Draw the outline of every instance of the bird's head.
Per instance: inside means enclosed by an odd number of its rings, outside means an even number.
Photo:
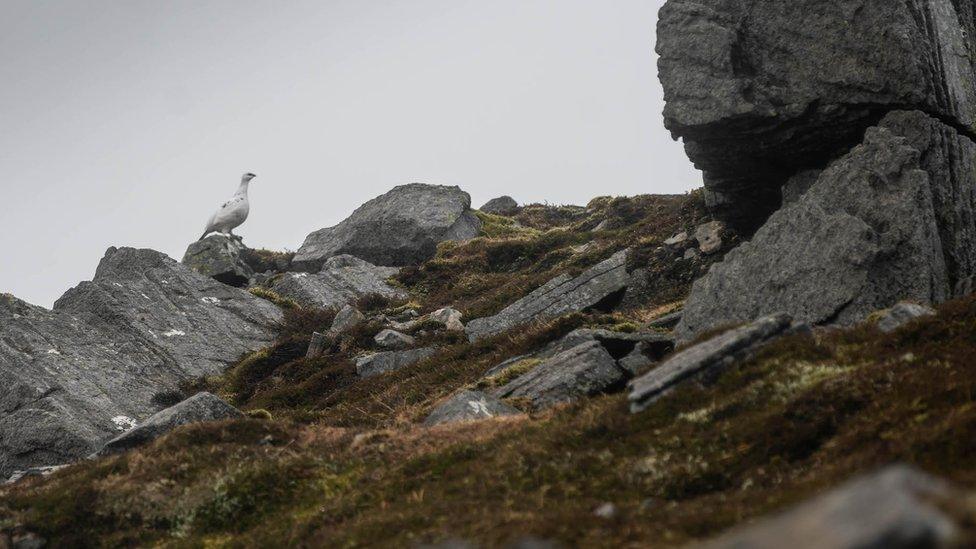
[[[249,182],[256,177],[256,175],[252,173],[248,172],[249,173],[245,173],[242,177],[242,182]]]

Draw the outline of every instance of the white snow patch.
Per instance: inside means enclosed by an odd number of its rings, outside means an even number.
[[[184,332],[179,330],[173,329],[170,330],[161,334],[165,337],[184,336],[187,334]]]
[[[20,314],[18,314],[14,313],[13,316],[14,319],[18,319],[22,318]]]
[[[116,282],[112,284],[115,286],[118,287],[123,287],[123,285],[117,282]]]
[[[143,293],[142,292],[141,296],[148,300],[151,300],[151,298],[147,295]]]
[[[204,303],[211,304],[215,304],[219,303],[220,299],[213,297],[204,297],[200,300]]]
[[[117,431],[126,431],[133,428],[137,425],[137,422],[133,419],[127,416],[121,415],[112,418],[111,421],[115,424]]]
[[[483,398],[479,400],[472,400],[468,402],[468,405],[476,416],[487,417],[494,417],[494,415],[489,411],[488,406],[486,399]]]
[[[295,278],[306,278],[308,275],[308,273],[294,273],[291,275]]]
[[[52,355],[60,355],[61,353],[56,349],[49,349],[47,352],[47,354]]]

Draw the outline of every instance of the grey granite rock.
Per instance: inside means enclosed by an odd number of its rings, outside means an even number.
[[[498,215],[509,216],[516,214],[519,210],[519,204],[511,197],[506,195],[492,199],[479,208],[481,212]]]
[[[247,263],[244,256],[246,249],[240,240],[219,234],[214,234],[202,240],[192,243],[185,252],[182,263],[200,274],[211,277],[223,283],[236,287],[244,287],[255,273]]]
[[[729,330],[717,336],[678,352],[658,366],[642,376],[631,381],[629,385],[629,398],[631,411],[636,413],[642,411],[681,383],[692,378],[713,377],[725,369],[746,357],[758,347],[785,333],[791,326],[791,319],[788,315],[778,314],[762,318],[745,326]]]
[[[536,321],[546,320],[566,313],[584,310],[608,304],[621,297],[629,282],[629,278],[626,269],[626,251],[620,251],[608,259],[593,267],[576,277],[564,274],[548,282],[525,297],[510,305],[495,316],[471,320],[465,328],[470,340],[474,341],[500,333],[513,327]]]
[[[309,235],[295,256],[293,267],[313,273],[329,258],[341,254],[353,255],[377,265],[390,266],[416,265],[434,256],[437,244],[444,241],[472,239],[480,234],[481,222],[470,209],[470,196],[459,188],[415,183],[396,187],[387,193],[364,204],[345,220],[333,227],[319,230]]]
[[[494,390],[491,394],[498,398],[528,398],[534,408],[540,409],[547,408],[560,403],[569,402],[585,397],[611,391],[623,385],[629,377],[628,373],[620,367],[607,350],[598,341],[589,341],[556,354],[535,367],[529,372]]]
[[[341,255],[332,257],[325,261],[320,272],[314,274],[304,273],[287,273],[276,279],[270,284],[272,290],[280,295],[294,300],[303,306],[323,308],[339,307],[354,302],[365,295],[376,294],[391,298],[400,298],[405,296],[404,292],[390,285],[387,280],[398,272],[398,268],[378,267],[368,262],[349,255]]]
[[[429,318],[434,321],[443,324],[448,331],[464,331],[464,325],[461,321],[463,314],[459,311],[450,307],[445,307],[430,313]]]
[[[346,304],[337,313],[329,330],[329,335],[334,337],[346,332],[362,323],[366,321],[366,316],[351,304]]]
[[[238,359],[241,354],[264,346],[272,340],[281,314],[276,306],[199,274],[154,251],[111,248],[102,261],[92,282],[83,283],[60,299],[52,312],[7,296],[0,296],[0,384],[5,388],[0,397],[0,477],[5,478],[16,470],[67,463],[90,453],[134,421],[141,420],[160,410],[153,397],[176,388],[182,381],[219,372]]]
[[[976,85],[974,79],[976,21],[972,0],[885,0],[796,2],[788,0],[669,0],[660,13],[657,34],[658,69],[665,93],[665,124],[675,137],[684,139],[689,157],[705,172],[706,200],[718,212],[741,227],[755,229],[780,205],[780,187],[797,171],[822,166],[860,141],[862,133],[888,111],[907,108],[926,112],[970,132],[976,129]]]
[[[481,392],[464,390],[435,408],[425,420],[423,424],[429,427],[442,424],[486,419],[504,416],[517,415],[521,413],[518,409],[502,402],[496,398]]]
[[[388,349],[404,349],[415,345],[415,338],[392,329],[384,329],[374,336],[374,340],[380,347]]]
[[[186,424],[244,417],[243,413],[211,393],[201,392],[177,404],[159,412],[107,442],[100,451],[101,456],[120,452],[146,444],[182,425]]]
[[[780,514],[736,530],[699,546],[705,549],[777,549],[785,547],[796,549],[907,549],[949,547],[956,546],[960,529],[954,518],[941,505],[955,497],[952,488],[942,481],[909,466],[894,465],[873,473],[856,478],[833,490]]]
[[[892,332],[914,320],[923,317],[936,315],[936,311],[930,307],[909,302],[900,302],[893,307],[882,312],[877,322],[877,327],[883,332],[888,333]]]
[[[437,350],[433,348],[420,348],[402,351],[388,351],[371,354],[356,359],[356,369],[359,376],[365,378],[405,368],[433,356]]]
[[[751,320],[781,310],[806,323],[852,325],[876,310],[887,308],[902,300],[936,304],[953,295],[955,286],[975,271],[973,255],[976,244],[976,219],[974,207],[976,147],[966,138],[922,113],[899,112],[887,116],[878,127],[869,128],[863,143],[825,169],[806,193],[774,214],[749,242],[732,251],[694,285],[675,333],[683,341],[713,327]]]
[[[722,234],[725,228],[724,224],[719,221],[711,221],[698,226],[695,231],[695,238],[699,245],[699,249],[702,254],[708,255],[720,251],[723,245]],[[685,257],[687,260],[687,251]]]

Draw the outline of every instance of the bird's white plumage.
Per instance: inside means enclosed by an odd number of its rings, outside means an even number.
[[[208,222],[202,238],[213,232],[219,232],[226,235],[233,235],[232,230],[244,223],[248,216],[249,211],[248,187],[250,180],[255,176],[246,173],[238,190],[232,198],[220,206]]]

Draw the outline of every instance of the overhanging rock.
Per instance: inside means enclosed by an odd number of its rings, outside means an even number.
[[[665,124],[675,137],[684,139],[688,155],[705,174],[706,197],[713,210],[742,229],[755,230],[780,203],[780,187],[795,173],[811,168],[822,168],[860,141],[865,129],[894,109],[921,110],[968,134],[976,128],[976,85],[973,78],[976,55],[971,38],[976,33],[972,0],[865,0],[860,2],[785,0],[671,0],[661,9],[658,27],[659,72],[665,95]]]

